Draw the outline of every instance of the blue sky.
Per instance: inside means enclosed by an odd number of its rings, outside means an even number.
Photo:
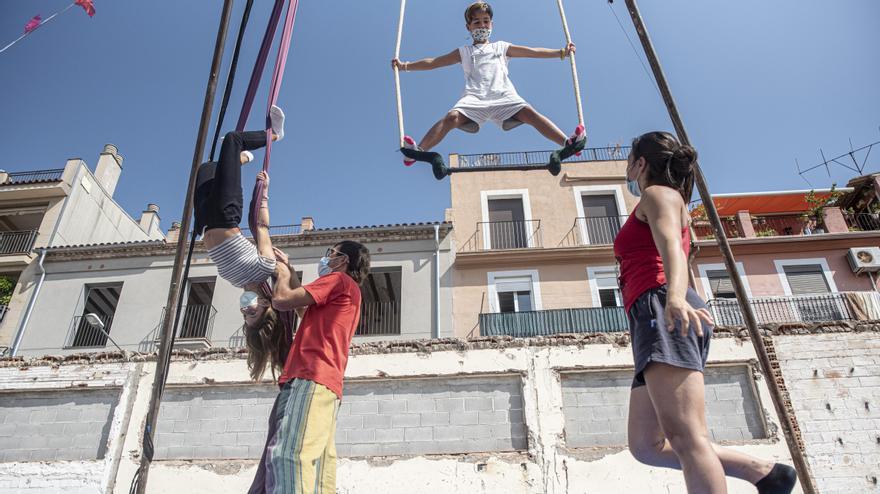
[[[738,2],[665,0],[641,2],[641,9],[713,193],[809,187],[795,172],[796,157],[803,167],[818,162],[820,146],[829,157],[848,151],[850,137],[855,147],[880,140],[880,56],[880,1],[823,2],[742,0]],[[4,147],[0,167],[10,171],[60,167],[68,157],[81,157],[93,167],[104,143],[115,143],[126,161],[115,199],[136,218],[148,202],[160,204],[163,228],[180,217],[222,1],[94,1],[98,12],[93,19],[74,8],[0,56],[0,118]],[[388,62],[393,53],[399,3],[392,0],[302,1],[280,100],[288,115],[288,137],[273,148],[272,224],[293,223],[310,214],[321,227],[440,220],[449,204],[449,182],[436,182],[426,167],[403,168],[398,154],[393,79]],[[569,24],[578,49],[578,64],[591,147],[622,143],[645,131],[672,128],[661,101],[604,0],[567,1]],[[442,54],[468,41],[461,13],[469,1],[409,0],[401,54],[403,60]],[[511,63],[511,76],[521,95],[568,132],[576,123],[569,69],[560,60],[516,60]],[[456,101],[462,87],[461,68],[457,65],[436,71],[402,74],[406,131],[417,138]],[[560,47],[564,40],[554,0],[495,0],[495,38],[523,45]],[[522,127],[507,134],[488,126],[478,136],[454,132],[436,149],[444,154],[551,149],[533,129]],[[50,13],[67,5],[66,0],[0,0],[0,43],[16,38],[32,15]],[[256,1],[226,128],[234,125],[246,81],[270,8],[269,0]],[[816,188],[845,182],[853,173],[833,167],[830,178],[818,169],[807,177]],[[634,42],[638,43],[621,0],[613,6]],[[266,97],[265,83],[250,121],[258,128]],[[229,36],[233,38],[243,1],[237,1]],[[868,171],[879,171],[880,151],[876,149]],[[257,167],[245,168],[245,183],[252,183]]]

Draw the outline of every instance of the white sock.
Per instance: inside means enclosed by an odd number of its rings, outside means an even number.
[[[284,134],[284,122],[285,116],[282,110],[277,106],[273,105],[270,109],[270,118],[271,126],[272,130],[277,137],[277,141],[279,141],[283,138]]]
[[[243,157],[242,164],[244,164],[248,163],[254,159],[254,155],[249,151],[242,151],[241,155],[242,159]]]

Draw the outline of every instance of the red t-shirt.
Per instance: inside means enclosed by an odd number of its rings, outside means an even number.
[[[637,206],[633,211],[616,236],[613,245],[615,255],[620,267],[619,283],[623,296],[625,309],[627,313],[641,294],[650,289],[659,287],[667,283],[663,266],[662,258],[654,242],[649,224],[639,219],[636,215]],[[688,226],[681,229],[681,246],[687,258],[690,248]]]
[[[350,344],[360,319],[361,292],[359,287],[349,275],[338,271],[319,278],[304,287],[316,302],[308,307],[296,333],[282,373],[279,379],[280,385],[295,378],[313,381],[326,387],[342,398],[343,378],[347,363]]]

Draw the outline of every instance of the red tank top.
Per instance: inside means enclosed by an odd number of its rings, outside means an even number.
[[[625,309],[628,313],[631,306],[641,294],[650,289],[659,287],[667,283],[663,267],[662,258],[654,242],[649,224],[636,217],[636,207],[618,233],[614,241],[614,253],[620,267],[619,283],[623,297]],[[687,226],[681,230],[681,243],[685,256],[689,255],[690,245]]]

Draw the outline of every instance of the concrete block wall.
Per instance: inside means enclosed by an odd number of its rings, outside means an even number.
[[[51,393],[14,393],[4,396],[0,404],[0,462],[31,461],[90,460],[102,459],[105,455],[112,415],[119,397],[119,390],[100,390],[96,391],[70,391]]]
[[[48,493],[61,492],[80,493],[111,492],[116,482],[116,467],[119,463],[124,435],[128,432],[132,403],[138,389],[138,380],[141,363],[94,363],[88,359],[76,360],[60,364],[54,359],[25,364],[0,360],[0,493]]]
[[[600,371],[563,373],[562,386],[566,445],[570,447],[621,446],[627,444],[626,427],[630,389],[633,377],[632,372],[628,371]],[[753,375],[749,365],[733,365],[728,366],[713,366],[706,369],[705,377],[706,389],[706,414],[712,440],[717,442],[767,439],[761,407],[756,394]]]
[[[865,492],[880,492],[880,334],[872,332],[849,334],[790,335],[774,337],[774,345],[779,356],[780,366],[804,440],[806,453],[817,487],[822,494]]]
[[[262,454],[268,429],[268,418],[279,388],[273,386],[229,386],[207,387],[166,388],[160,409],[159,422],[157,427],[156,450],[155,457],[161,459],[259,459]]]
[[[526,432],[523,416],[522,379],[520,375],[461,378],[402,379],[358,382],[348,385],[345,397],[339,411],[337,429],[337,448],[339,456],[374,456],[513,451],[527,449]]]
[[[522,406],[521,377],[516,375],[450,379],[404,379],[357,381],[347,384],[345,397],[339,409],[336,436],[337,451],[340,456],[372,456],[509,451],[526,449],[527,445]],[[260,459],[265,444],[269,414],[278,391],[274,386],[241,386],[190,387],[169,388],[165,393],[161,407],[156,446],[156,459]]]
[[[453,492],[515,494],[622,492],[686,492],[681,472],[638,464],[618,436],[603,443],[588,435],[580,443],[571,435],[571,407],[598,401],[608,408],[589,415],[596,424],[619,414],[628,393],[631,352],[625,341],[600,335],[580,335],[527,341],[477,340],[355,346],[346,374],[346,395],[339,419],[338,494]],[[175,492],[185,484],[188,494],[245,492],[250,485],[265,436],[266,419],[277,389],[269,382],[258,385],[248,382],[246,364],[240,355],[216,353],[174,357],[160,421],[157,456],[150,474],[150,492]],[[794,405],[819,492],[876,492],[877,410],[880,325],[878,329],[774,337],[776,353]],[[120,391],[103,460],[0,462],[0,492],[126,492],[140,460],[140,439],[154,373],[154,363],[93,364],[88,362],[58,363],[50,361],[20,364],[0,362],[0,403],[10,394]],[[763,377],[744,372],[754,367],[755,354],[749,343],[719,333],[714,340],[706,381],[709,416],[721,418],[714,426],[717,436],[736,450],[773,461],[791,463]],[[433,441],[446,432],[452,437],[433,449],[403,450],[409,428],[429,430]],[[503,443],[469,447],[487,427],[508,432]],[[729,478],[728,493],[754,493],[753,485]],[[508,424],[479,424],[480,412],[491,412],[499,422],[506,411]],[[192,450],[172,452],[175,440],[164,434],[179,434]],[[475,410],[478,424],[452,423],[472,417]],[[212,444],[213,434],[231,444]],[[576,378],[584,390],[571,394]],[[463,425],[480,426],[458,435]],[[593,399],[578,401],[581,391]],[[358,447],[373,449],[357,455]],[[403,442],[395,424],[403,427]]]

